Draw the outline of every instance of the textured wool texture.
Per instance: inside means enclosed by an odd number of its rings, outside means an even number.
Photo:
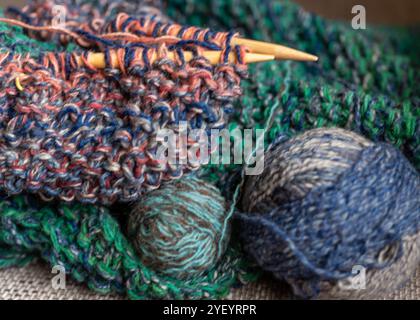
[[[312,130],[286,141],[280,139],[270,146],[265,156],[265,168],[261,175],[248,177],[244,187],[242,206],[245,213],[238,214],[240,235],[245,249],[258,263],[262,268],[273,273],[277,278],[288,281],[294,289],[295,294],[308,298],[317,297],[321,290],[320,281],[335,281],[352,277],[352,271],[355,266],[361,266],[367,270],[383,270],[382,275],[371,271],[366,289],[361,294],[370,295],[397,289],[413,275],[420,261],[419,247],[420,241],[420,175],[396,148],[384,143],[373,143],[354,133],[340,129],[321,129]],[[340,284],[333,288],[340,292]]]
[[[379,269],[367,269],[365,276],[365,289],[361,290],[352,290],[346,289],[354,278],[349,278],[336,281],[321,281],[318,299],[376,299],[388,297],[402,288],[409,283],[410,279],[413,279],[414,271],[419,269],[420,243],[420,231],[416,234],[402,237],[402,250],[404,253],[396,262],[385,268]],[[415,299],[418,299],[420,295],[417,295]]]
[[[359,133],[373,141],[386,141],[398,147],[416,168],[420,169],[420,86],[419,41],[412,41],[419,37],[418,28],[411,30],[405,29],[379,28],[370,26],[365,30],[353,30],[349,23],[331,22],[304,10],[290,1],[262,0],[190,1],[186,7],[183,0],[169,1],[167,12],[169,16],[183,23],[209,26],[217,30],[230,29],[238,30],[245,37],[291,46],[317,55],[320,59],[318,63],[274,62],[253,65],[249,67],[250,78],[243,82],[244,95],[235,103],[235,110],[228,128],[267,128],[266,145],[270,144],[279,134],[292,136],[315,127],[342,127]],[[211,169],[211,180],[220,182],[219,186],[229,192],[233,189],[230,182],[231,173],[241,168],[214,165]]]
[[[251,78],[244,82],[244,94],[238,103],[229,128],[267,128],[266,146],[279,136],[293,136],[315,127],[340,127],[350,129],[374,141],[385,141],[397,146],[418,170],[420,166],[420,114],[419,65],[417,57],[420,52],[418,42],[413,40],[419,37],[418,29],[410,30],[369,28],[365,31],[353,30],[344,23],[328,22],[317,16],[304,11],[294,4],[287,1],[229,1],[191,2],[186,11],[180,1],[171,1],[169,15],[187,23],[202,24],[216,28],[236,28],[247,37],[289,45],[319,55],[319,64],[281,63],[269,63],[250,66]],[[381,296],[385,291],[388,281],[392,284],[403,283],[412,269],[412,264],[419,264],[412,258],[410,263],[396,263],[384,272],[368,272],[369,277],[374,273],[374,281],[370,281],[370,291],[343,291],[331,282],[320,282],[321,298],[336,297],[356,298]],[[215,182],[235,199],[240,169],[234,167],[215,166],[206,169],[205,175]],[[399,278],[394,271],[403,266],[404,271]],[[411,257],[411,250],[407,249],[405,258]],[[304,288],[302,294],[308,293],[312,288]],[[416,224],[420,217],[416,215]],[[299,283],[304,287],[308,283]]]
[[[121,13],[125,15],[129,14],[140,19],[147,19],[152,17],[157,22],[168,22],[168,18],[162,13],[162,1],[158,0],[149,0],[125,1],[94,0],[90,1],[82,0],[57,1],[45,0],[29,1],[22,10],[15,7],[11,7],[7,9],[7,16],[17,18],[25,22],[37,25],[49,25],[54,22],[59,23],[67,23],[71,30],[81,33],[86,32],[92,34],[96,34],[110,31],[117,26],[106,22],[103,18],[115,18],[117,14]],[[73,41],[68,35],[29,31],[29,36],[45,41],[60,43],[66,45]],[[93,38],[89,36],[88,40],[79,38],[77,44],[84,47],[89,47],[93,44],[88,42]]]
[[[420,151],[419,144],[419,90],[417,84],[419,79],[418,44],[408,30],[381,30],[373,28],[356,31],[344,24],[328,22],[302,10],[297,6],[286,1],[223,0],[197,1],[170,0],[166,2],[166,14],[179,23],[210,27],[216,30],[238,30],[247,37],[281,43],[317,54],[321,59],[320,64],[307,64],[291,62],[277,62],[254,65],[249,69],[252,76],[241,84],[244,93],[241,99],[233,104],[234,113],[229,128],[267,128],[266,143],[273,141],[278,134],[293,135],[311,128],[325,126],[338,126],[352,129],[375,141],[386,141],[395,145],[419,168]],[[231,245],[215,272],[211,271],[200,281],[169,283],[142,265],[114,217],[106,209],[94,206],[83,207],[75,204],[69,206],[75,215],[65,220],[59,211],[67,205],[54,203],[44,209],[51,214],[39,213],[44,204],[35,205],[31,202],[17,210],[15,202],[28,203],[27,196],[10,198],[2,204],[13,211],[1,210],[9,213],[7,223],[1,226],[0,263],[4,266],[17,265],[40,256],[52,263],[60,261],[75,279],[100,292],[117,292],[127,294],[130,298],[171,297],[219,297],[227,294],[231,286],[253,276],[242,271],[243,263],[240,253]],[[22,29],[0,24],[0,42],[5,49],[24,54],[30,51],[34,57],[40,57],[44,51],[71,51],[80,52],[81,48],[71,42],[65,45],[55,34],[50,42],[40,42],[28,37]],[[211,181],[217,181],[226,195],[231,195],[237,184],[236,173],[242,168],[222,166],[207,169],[201,173]],[[143,11],[144,2],[137,1],[130,4],[120,2],[112,6],[116,12],[123,7],[130,8],[130,15]],[[106,1],[97,1],[100,20],[109,13]],[[87,259],[81,256],[74,257],[68,249],[72,243],[72,248],[80,246]],[[112,221],[114,233],[109,233],[105,221]],[[122,281],[127,274],[138,274],[129,281]],[[18,225],[11,236],[7,231],[14,225]],[[131,253],[136,265],[120,262],[132,260]],[[110,209],[123,220],[117,208]],[[118,105],[118,100],[112,100],[111,106]],[[79,214],[88,209],[90,214]],[[31,36],[41,36],[30,31]],[[50,227],[50,221],[55,222],[54,227]],[[61,241],[69,241],[61,247]],[[12,85],[11,92],[17,91]],[[84,15],[79,12],[73,16]]]
[[[84,203],[124,201],[133,201],[144,191],[159,188],[160,181],[182,177],[183,171],[179,166],[161,164],[155,156],[157,149],[155,133],[160,128],[175,128],[180,121],[189,121],[188,129],[223,128],[232,100],[240,93],[239,80],[246,72],[246,66],[241,64],[241,48],[235,47],[238,64],[222,63],[214,67],[199,54],[213,37],[220,40],[222,54],[222,60],[231,52],[229,33],[219,34],[206,31],[206,39],[189,42],[177,41],[167,48],[156,45],[133,47],[125,39],[112,40],[100,38],[107,25],[119,25],[124,17],[116,16],[120,7],[134,5],[102,1],[101,11],[88,4],[82,6],[90,13],[78,16],[80,2],[65,1],[58,4],[65,4],[71,13],[69,17],[81,17],[75,23],[87,23],[93,30],[73,30],[78,36],[67,37],[47,31],[39,33],[3,25],[1,36],[3,69],[2,128],[0,178],[3,190],[10,194],[29,192],[38,193],[44,201],[58,198],[66,202],[74,200]],[[60,264],[75,279],[102,293],[111,292],[123,293],[132,298],[215,298],[227,295],[230,287],[255,276],[243,270],[246,266],[237,249],[231,247],[215,267],[216,260],[222,256],[227,240],[227,225],[223,222],[216,255],[194,262],[208,265],[209,269],[204,275],[202,271],[183,281],[176,279],[176,274],[164,275],[143,265],[108,208],[74,203],[68,205],[58,202],[45,206],[36,198],[26,195],[4,198],[1,208],[0,265],[4,267],[26,264],[39,256],[53,265]],[[119,49],[120,70],[107,68],[102,71],[87,65],[84,69],[75,65],[75,54],[85,53],[78,45],[104,50],[109,60],[109,49]],[[26,28],[52,17],[54,1],[44,3],[37,1],[21,11],[9,10],[8,15],[21,20]],[[143,3],[137,3],[138,19],[147,21],[148,30],[154,30],[153,24],[162,19],[153,8],[142,9]],[[192,50],[196,57],[191,62],[185,62],[179,49]],[[172,50],[180,56],[177,64],[165,58],[165,50]],[[159,50],[160,59],[152,64],[147,61],[149,52]],[[113,211],[124,225],[125,218],[119,212],[130,211],[126,208],[113,207]],[[98,17],[106,15],[107,21],[90,21],[90,15]],[[30,38],[35,36],[51,41],[39,43]],[[197,169],[191,163],[182,167],[187,170]],[[216,100],[212,98],[212,90],[218,91]],[[98,24],[105,26],[103,30],[95,29]],[[216,200],[219,192],[213,188]],[[152,33],[151,38],[160,39]]]
[[[75,281],[86,283],[89,288],[101,293],[119,293],[134,299],[158,298],[163,299],[195,299],[218,298],[226,296],[233,285],[252,280],[256,275],[240,270],[248,270],[247,265],[237,249],[231,246],[218,264],[204,274],[182,280],[160,274],[154,270],[144,266],[129,240],[125,237],[117,218],[110,214],[109,209],[91,205],[56,203],[45,204],[33,196],[16,196],[4,199],[0,203],[0,267],[23,266],[40,257],[52,266],[61,265]],[[113,213],[121,218],[126,208],[114,209]]]
[[[202,274],[211,269],[225,252],[229,238],[230,230],[229,217],[227,213],[225,201],[216,187],[202,180],[190,176],[150,193],[143,198],[141,202],[134,207],[128,219],[128,237],[132,240],[142,262],[152,269],[173,277],[185,279]]]
[[[108,13],[101,29],[99,18],[92,23],[89,17],[101,14],[93,7],[73,22],[71,13],[68,21],[73,43],[105,52],[106,64],[105,69],[97,69],[86,62],[87,50],[60,51],[61,44],[70,40],[61,36],[49,40],[57,40],[57,50],[32,53],[23,34],[18,35],[23,40],[11,46],[0,41],[0,93],[0,188],[8,194],[37,193],[45,200],[57,198],[63,201],[109,204],[119,201],[135,201],[146,191],[157,189],[162,181],[180,178],[184,172],[198,169],[200,163],[179,161],[171,164],[159,155],[163,142],[158,141],[158,134],[164,130],[179,132],[181,123],[185,124],[186,134],[195,129],[207,130],[224,128],[232,108],[232,102],[241,93],[240,82],[246,75],[247,67],[242,62],[243,49],[231,46],[231,37],[229,33],[220,34],[209,31],[196,41],[172,40],[170,44],[162,43],[162,36],[155,31],[160,24],[154,15],[119,15],[105,5],[103,13]],[[76,15],[82,3],[67,1],[35,3],[21,11],[6,11],[32,27],[52,20],[55,4],[64,5]],[[140,21],[133,33],[137,40],[105,37],[120,31],[120,26],[129,26],[134,19]],[[208,47],[221,52],[221,63],[214,66],[200,54]],[[199,141],[190,135],[184,152],[180,147],[176,150],[181,156]],[[119,69],[111,67],[111,50],[116,50]],[[194,59],[186,63],[181,49],[194,53]],[[227,57],[230,52],[236,53],[237,63],[229,63]],[[81,67],[77,62],[76,54],[84,56],[85,66]],[[168,51],[176,54],[177,60],[168,59]],[[213,36],[219,40],[220,46],[212,45]],[[54,35],[57,31],[49,28],[45,33]],[[22,49],[27,49],[30,56],[22,54]],[[155,53],[158,59],[150,61]],[[18,55],[13,51],[19,46]],[[87,25],[80,29],[79,23]],[[114,25],[118,30],[108,29]]]

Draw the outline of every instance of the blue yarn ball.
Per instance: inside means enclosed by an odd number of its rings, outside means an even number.
[[[219,190],[212,185],[195,177],[187,177],[164,185],[160,188],[147,194],[134,208],[128,220],[128,236],[131,238],[142,262],[155,271],[174,278],[187,279],[203,274],[214,266],[226,249],[230,232],[229,222],[227,218],[226,203]]]
[[[318,296],[324,290],[337,293],[339,283],[351,279],[353,267],[362,266],[367,272],[366,290],[360,290],[359,295],[396,289],[414,272],[420,261],[420,175],[397,149],[387,144],[371,142],[354,133],[340,129],[315,129],[288,140],[280,139],[270,146],[265,155],[265,166],[262,175],[248,177],[244,187],[242,203],[243,213],[238,214],[240,236],[246,251],[263,269],[273,273],[275,277],[289,282],[297,295],[310,298]],[[400,270],[395,272],[395,265],[400,265]]]

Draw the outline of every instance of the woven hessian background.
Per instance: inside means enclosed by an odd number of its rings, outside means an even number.
[[[116,295],[100,295],[90,290],[83,285],[77,284],[69,279],[66,279],[66,289],[53,289],[51,280],[56,275],[51,273],[48,266],[40,263],[22,268],[12,268],[4,270],[0,270],[0,299],[20,299],[24,300],[37,299],[46,300],[51,299],[56,300],[63,300],[74,299],[78,300],[91,299],[122,299],[124,298]],[[262,300],[285,299],[293,299],[287,286],[267,278],[239,289],[233,289],[227,299],[241,300],[243,299]],[[416,300],[420,299],[420,269],[419,267],[414,278],[402,288],[385,298],[395,300]]]

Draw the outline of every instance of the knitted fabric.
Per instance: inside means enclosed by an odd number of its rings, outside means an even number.
[[[162,37],[154,32],[155,16],[142,16],[137,26],[141,29],[144,22],[147,41],[142,43],[142,30],[138,30],[139,40],[107,38],[116,30],[108,30],[108,26],[125,25],[135,18],[125,15],[125,19],[111,14],[104,23],[104,30],[84,30],[68,27],[69,37],[77,44],[99,49],[105,52],[106,65],[104,70],[98,70],[87,62],[87,51],[75,50],[71,52],[54,51],[28,55],[14,54],[14,50],[4,46],[0,58],[0,100],[0,188],[10,194],[18,194],[24,191],[40,194],[45,201],[57,197],[64,201],[76,200],[87,203],[111,204],[116,201],[135,201],[146,191],[158,188],[162,180],[180,179],[184,172],[198,169],[196,163],[169,163],[160,157],[161,142],[157,141],[157,133],[167,129],[177,133],[181,122],[187,123],[187,133],[193,129],[219,129],[224,127],[233,101],[240,93],[240,81],[246,74],[247,67],[242,63],[243,49],[231,46],[229,33],[219,34],[208,33],[197,41],[172,40],[172,44],[168,46],[162,43]],[[50,1],[41,6],[36,2],[22,13],[15,14],[26,22],[25,28],[31,28],[52,18],[54,3]],[[214,66],[200,54],[207,47],[221,51],[221,63]],[[119,68],[111,68],[111,49],[116,51]],[[195,57],[187,62],[181,49],[192,50]],[[87,15],[80,16],[78,20],[67,22],[78,26],[83,20],[87,24]],[[231,51],[236,53],[237,63],[229,63],[227,59]],[[198,142],[194,137],[187,140],[187,151]],[[77,58],[80,53],[86,67],[79,66]],[[168,52],[175,52],[177,61],[168,58]],[[81,4],[77,2],[67,10],[73,12]],[[25,43],[18,43],[16,51],[22,52]],[[216,38],[220,46],[214,47],[212,37]],[[57,43],[69,41],[60,36]],[[47,34],[54,34],[54,29],[46,29]],[[157,60],[150,61],[157,54]]]
[[[211,27],[215,30],[239,30],[246,37],[286,44],[319,55],[321,59],[318,65],[290,62],[276,62],[254,65],[249,68],[251,77],[241,83],[243,94],[239,101],[234,102],[229,128],[267,128],[266,145],[279,134],[292,135],[314,127],[339,126],[354,130],[375,141],[386,141],[395,145],[419,168],[420,151],[419,118],[419,90],[416,84],[419,79],[416,42],[408,31],[368,29],[356,31],[343,24],[329,22],[303,11],[293,3],[268,0],[187,1],[173,0],[167,2],[165,13],[179,23]],[[186,298],[219,297],[227,294],[229,287],[254,277],[243,271],[244,263],[242,256],[232,242],[226,254],[216,267],[201,278],[188,281],[175,281],[143,266],[120,227],[122,216],[116,208],[57,203],[41,204],[33,196],[13,196],[1,201],[0,248],[0,266],[21,265],[40,255],[52,264],[63,264],[74,278],[101,292],[114,291],[127,294],[133,298],[169,297]],[[7,26],[0,23],[0,42],[7,51],[13,50],[16,54],[30,52],[36,61],[45,51],[64,52],[81,52],[82,48],[57,35],[49,35],[50,42],[40,42],[28,37],[21,28]],[[218,181],[225,194],[232,195],[237,183],[237,176],[230,173],[240,171],[239,167],[210,167],[201,173],[211,181]],[[142,12],[143,1],[129,4],[117,3],[128,6],[131,14]],[[95,5],[101,18],[111,16],[104,5]],[[71,248],[79,247],[79,255],[74,256]],[[113,99],[109,106],[119,106],[119,100]],[[40,33],[30,32],[31,37],[40,37]],[[30,83],[23,82],[25,90],[30,88]],[[96,38],[91,45],[100,47]],[[82,9],[75,16],[83,16]],[[16,92],[15,85],[12,90],[8,87],[8,91]],[[1,105],[7,100],[3,96]]]
[[[218,265],[203,275],[182,280],[178,280],[171,276],[165,276],[145,266],[122,231],[122,227],[117,218],[110,214],[109,209],[91,205],[56,203],[45,204],[32,196],[16,196],[2,199],[0,203],[0,267],[21,266],[41,257],[53,266],[63,266],[67,274],[77,281],[85,283],[93,290],[103,293],[116,292],[134,299],[197,299],[220,298],[227,295],[231,286],[254,279],[256,275],[243,271],[247,266],[237,249],[231,246]],[[121,216],[126,208],[114,209],[114,214]]]
[[[293,286],[296,293],[305,297],[317,296],[321,289],[320,284],[323,280],[333,282],[351,277],[354,266],[362,266],[367,270],[379,270],[387,268],[404,257],[405,264],[401,270],[406,270],[381,286],[389,290],[397,289],[405,279],[402,274],[411,276],[415,271],[420,260],[416,235],[420,233],[420,175],[396,149],[388,144],[371,142],[353,133],[339,129],[320,129],[308,130],[303,134],[288,140],[280,139],[267,150],[264,172],[260,175],[247,177],[241,206],[246,213],[238,215],[240,232],[245,248],[260,265],[280,279],[285,279]],[[403,239],[407,237],[412,237],[412,242],[407,243],[403,252]],[[367,291],[375,284],[370,283],[365,286]]]
[[[179,0],[168,3],[168,15],[183,23],[208,26],[217,29],[234,29],[249,38],[288,45],[318,55],[319,63],[272,62],[250,66],[249,72],[252,76],[243,83],[244,94],[235,104],[235,112],[229,124],[229,128],[266,128],[266,147],[279,135],[292,136],[315,127],[342,127],[359,133],[373,141],[386,141],[398,147],[416,168],[420,169],[420,90],[418,85],[420,78],[418,57],[420,53],[419,41],[412,41],[420,36],[418,30],[382,28],[368,26],[367,30],[353,30],[349,23],[331,22],[303,10],[295,4],[288,1],[262,0],[190,1],[187,7]],[[234,166],[213,166],[210,177],[211,181],[221,181],[220,186],[232,190],[227,173],[241,169]]]
[[[229,39],[225,37],[221,65],[213,66],[200,55],[207,43],[174,43],[172,49],[152,44],[142,52],[159,50],[160,60],[148,64],[147,54],[133,53],[125,40],[106,41],[93,34],[79,33],[91,46],[103,49],[107,55],[110,49],[119,49],[121,70],[106,68],[103,72],[90,66],[81,67],[76,63],[75,54],[83,52],[78,38],[71,37],[76,43],[66,43],[70,40],[52,33],[51,42],[37,42],[26,35],[23,29],[1,25],[4,31],[0,34],[2,46],[2,93],[1,185],[7,193],[35,192],[48,201],[55,197],[68,201],[112,203],[116,200],[129,201],[136,199],[144,189],[156,189],[162,181],[182,176],[182,168],[175,166],[165,169],[152,157],[156,147],[153,132],[164,127],[169,128],[181,121],[189,121],[191,128],[223,128],[231,102],[239,93],[239,82],[247,68],[241,64],[242,49],[237,47],[235,51],[239,64],[224,63],[229,50]],[[165,276],[143,265],[108,208],[87,205],[56,203],[46,206],[28,195],[2,199],[0,254],[0,263],[3,267],[26,264],[39,256],[54,265],[62,265],[73,278],[100,292],[119,292],[134,298],[215,298],[225,296],[231,286],[255,277],[242,270],[246,265],[236,249],[230,247],[216,266],[212,262],[207,273],[181,281],[171,276]],[[164,58],[166,50],[172,50],[178,54],[179,64]],[[195,58],[188,63],[183,60],[181,49],[193,51]],[[29,29],[33,22],[20,15]],[[38,13],[51,14],[44,6]],[[155,16],[149,17],[152,10],[147,10],[147,18],[154,20]],[[187,164],[185,170],[197,169]],[[174,99],[170,104],[165,97]],[[218,90],[217,97],[211,93]],[[36,33],[29,31],[32,38]],[[114,17],[110,14],[108,23]]]
[[[230,122],[230,128],[266,128],[266,146],[279,136],[293,136],[315,127],[340,127],[353,130],[374,141],[385,141],[397,146],[418,170],[420,166],[420,114],[419,65],[417,57],[420,52],[418,42],[412,40],[419,36],[418,29],[382,29],[369,27],[365,30],[353,30],[344,23],[328,22],[317,16],[304,11],[294,4],[287,1],[260,1],[229,1],[191,2],[186,9],[180,1],[172,1],[167,14],[182,22],[210,26],[215,29],[234,28],[246,37],[289,45],[320,56],[319,64],[285,63],[268,63],[250,66],[249,72],[253,75],[243,83],[244,94],[236,104],[235,112]],[[341,284],[346,282],[347,278],[336,281],[322,281],[315,287],[311,281],[293,279],[296,293],[306,296],[315,296],[319,292],[319,298],[354,298],[383,296],[387,290],[392,290],[402,285],[412,274],[418,263],[418,237],[413,236],[402,240],[405,254],[398,261],[383,269],[371,269],[367,271],[368,290],[342,290]],[[240,168],[233,166],[210,166],[204,169],[203,175],[214,181],[237,203],[241,182]],[[419,224],[418,208],[410,211],[401,210],[401,216],[410,215],[414,226]],[[264,250],[256,253],[257,260],[270,259],[270,254],[264,255]],[[244,236],[243,243],[249,246],[261,239],[261,234],[255,241]],[[305,186],[301,185],[296,188],[301,191]],[[264,187],[270,190],[268,182]]]

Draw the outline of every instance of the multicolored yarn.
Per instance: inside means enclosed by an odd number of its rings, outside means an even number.
[[[420,234],[420,175],[397,149],[385,143],[373,143],[354,133],[340,129],[322,129],[311,130],[287,141],[279,139],[267,150],[263,174],[248,177],[244,188],[242,205],[245,212],[237,215],[241,236],[245,250],[254,258],[263,269],[272,272],[277,278],[288,281],[293,287],[296,294],[306,297],[314,297],[320,293],[320,281],[336,281],[351,277],[353,268],[359,265],[369,270],[383,269],[397,262],[403,257],[410,262],[404,266],[405,274],[413,275],[420,261],[419,249],[403,251],[403,238],[411,236],[414,242],[408,245],[417,248],[420,244],[415,234]],[[401,275],[397,274],[384,287],[393,291],[401,285]],[[369,282],[365,290],[369,292]]]
[[[95,202],[109,203],[118,200],[134,200],[130,195],[109,192],[75,181],[81,177],[92,179],[109,188],[109,176],[99,179],[97,167],[89,171],[88,166],[97,166],[101,158],[118,177],[116,187],[127,188],[132,183],[139,191],[141,184],[152,190],[165,178],[165,169],[153,160],[153,130],[173,126],[179,121],[188,120],[192,128],[212,128],[223,127],[231,102],[239,92],[239,80],[246,72],[246,66],[225,64],[214,67],[200,56],[201,48],[193,48],[196,58],[188,63],[175,64],[164,59],[144,69],[144,78],[139,79],[137,65],[125,75],[121,70],[96,70],[88,65],[84,68],[72,63],[73,53],[82,51],[73,43],[64,45],[60,42],[37,42],[26,36],[21,28],[1,25],[0,39],[3,55],[3,96],[1,104],[3,128],[1,162],[4,166],[0,178],[8,180],[4,189],[9,193],[38,192],[44,198],[58,197],[66,201]],[[217,265],[210,261],[208,272],[180,280],[145,267],[118,225],[126,220],[122,212],[129,212],[128,208],[108,208],[76,203],[67,204],[54,202],[46,205],[30,195],[3,197],[0,203],[0,263],[2,267],[25,264],[40,256],[52,265],[62,265],[73,278],[100,292],[116,292],[125,294],[132,298],[174,298],[181,299],[217,298],[227,295],[230,287],[255,277],[255,271],[251,272],[234,244],[223,254],[228,235],[228,223],[224,222],[217,255],[213,260],[218,259]],[[123,161],[132,168],[132,175],[144,174],[144,178],[136,181],[119,161]],[[161,101],[160,93],[163,89],[178,107]],[[27,165],[39,163],[32,175],[26,176]],[[224,87],[219,89],[217,98],[213,99],[212,90],[220,85]],[[181,171],[171,166],[172,172],[177,172],[170,179],[183,175]],[[151,92],[137,86],[144,79]],[[40,150],[51,152],[55,150],[58,158],[50,157]],[[175,95],[170,90],[170,85],[181,85]],[[79,157],[73,158],[78,147],[85,148]],[[70,183],[62,185],[58,181],[68,176]],[[67,158],[77,161],[73,164],[61,162]],[[200,89],[205,103],[195,103],[200,97]],[[40,180],[29,185],[27,177]],[[141,113],[139,103],[148,103]],[[141,143],[137,149],[132,148],[133,143]],[[119,216],[120,223],[109,211]],[[80,192],[72,192],[84,185]],[[80,163],[80,169],[71,172]],[[194,78],[187,79],[190,71]],[[155,173],[148,172],[151,165]],[[172,75],[170,68],[177,68]],[[167,82],[163,77],[172,77]],[[242,61],[238,50],[238,61]]]
[[[198,163],[170,163],[159,157],[159,147],[163,144],[155,138],[161,128],[178,132],[180,122],[188,122],[187,133],[193,129],[215,129],[224,127],[232,107],[232,102],[241,93],[240,82],[247,72],[247,67],[242,62],[243,48],[236,47],[238,64],[228,63],[225,56],[219,65],[213,66],[200,53],[209,41],[202,39],[200,46],[172,37],[172,46],[165,46],[154,33],[149,38],[157,43],[133,41],[127,43],[117,40],[109,40],[98,36],[83,30],[83,38],[103,46],[108,67],[111,49],[116,49],[120,68],[99,70],[89,64],[84,50],[84,68],[76,62],[77,49],[73,52],[41,52],[39,57],[17,54],[9,50],[0,54],[0,188],[10,194],[25,192],[37,193],[45,200],[56,198],[66,201],[77,200],[86,203],[110,204],[116,201],[135,201],[146,191],[158,188],[162,181],[180,178],[184,172],[198,169]],[[26,11],[17,15],[30,23],[38,13],[51,14],[35,1],[31,12]],[[196,56],[193,60],[186,62],[180,49],[192,50]],[[227,55],[231,50],[230,39],[225,37],[223,50]],[[167,58],[168,50],[178,53],[178,62]],[[192,138],[187,141],[187,150],[198,142]],[[150,56],[156,52],[159,58],[154,63],[150,63]],[[138,21],[131,17],[129,21]]]
[[[219,190],[212,185],[196,178],[183,178],[145,196],[133,209],[128,221],[128,237],[132,240],[142,262],[153,270],[172,277],[187,279],[202,274],[211,269],[225,252],[229,240],[230,228],[225,201]]]
[[[42,33],[30,34],[42,40],[53,41],[57,40],[63,44],[66,44],[73,40],[82,47],[104,47],[125,45],[131,47],[153,44],[164,43],[172,47],[198,46],[210,50],[220,51],[225,49],[229,51],[235,49],[229,40],[237,34],[230,32],[215,32],[209,29],[203,29],[193,26],[183,26],[172,22],[159,11],[160,5],[154,7],[118,1],[103,0],[99,1],[73,0],[48,0],[46,1],[34,1],[21,10],[14,8],[7,9],[6,14],[10,17],[20,19],[24,22],[34,26],[49,26],[49,30],[55,29],[51,24],[57,14],[57,5],[61,6],[65,16],[65,24],[61,27],[54,27],[57,31],[61,28],[61,35],[55,37],[49,33]],[[82,9],[84,14],[79,14]]]
[[[197,299],[220,298],[226,296],[233,285],[252,280],[255,276],[250,270],[235,246],[230,246],[218,263],[204,274],[191,276],[187,279],[179,280],[172,276],[166,276],[144,265],[122,230],[124,228],[114,215],[118,215],[121,219],[128,207],[114,208],[111,215],[109,208],[77,203],[52,202],[45,204],[33,196],[20,196],[3,198],[0,202],[0,267],[17,266],[24,265],[40,257],[53,266],[60,265],[64,267],[67,274],[77,281],[85,283],[93,290],[103,293],[111,292],[124,294],[133,299]],[[168,198],[173,190],[171,186],[168,190]]]
[[[63,108],[65,99],[74,99],[96,116],[110,119],[110,126],[123,131],[134,124],[146,132],[143,137],[148,141],[152,133],[145,129],[161,127],[161,123],[171,125],[182,119],[191,120],[197,126],[222,127],[226,113],[232,112],[229,128],[267,128],[266,143],[272,142],[279,135],[293,136],[313,127],[338,126],[354,130],[374,141],[387,141],[398,147],[416,167],[420,169],[420,107],[418,44],[408,31],[370,29],[356,31],[343,24],[328,22],[304,11],[289,1],[255,0],[167,1],[165,14],[183,25],[197,25],[217,30],[236,30],[250,38],[286,44],[319,55],[321,59],[319,64],[285,63],[274,62],[255,65],[248,68],[253,77],[241,82],[242,96],[238,101],[239,79],[245,74],[243,65],[211,66],[199,56],[206,47],[202,43],[179,41],[182,49],[197,52],[197,59],[188,63],[175,64],[173,78],[167,80],[166,65],[174,69],[174,64],[164,60],[150,67],[161,77],[156,80],[154,72],[147,84],[154,94],[147,96],[149,117],[143,118],[136,108],[138,101],[144,102],[142,94],[130,81],[138,83],[137,68],[130,69],[130,57],[127,38],[101,38],[107,27],[126,31],[129,23],[111,26],[120,12],[129,12],[130,16],[165,23],[172,21],[150,6],[159,6],[161,1],[88,1],[58,1],[69,9],[67,18],[85,28],[74,38],[53,30],[37,32],[0,23],[0,52],[9,53],[3,63],[11,64],[1,81],[0,114],[4,118],[4,105],[8,106],[7,117],[20,114],[21,118],[11,125],[16,141],[2,139],[10,151],[23,150],[27,145],[18,147],[22,133],[37,143],[37,132],[50,134],[44,127],[33,129],[34,124],[41,122],[32,110],[41,102],[50,101],[49,107]],[[21,195],[4,198],[0,202],[0,266],[22,265],[40,256],[51,264],[61,264],[77,280],[100,292],[120,292],[132,298],[217,298],[227,295],[230,287],[256,277],[250,270],[234,240],[216,266],[198,278],[182,280],[160,274],[144,266],[124,233],[126,217],[121,213],[131,211],[124,206],[107,208],[99,206],[51,202],[46,205],[33,196]],[[185,69],[194,65],[195,69],[209,73],[216,84],[227,83],[226,89],[238,88],[233,94],[220,97],[209,89],[209,82],[201,77],[199,84],[188,82],[186,86],[199,95],[203,104],[192,104],[196,96],[182,92],[180,99],[174,86],[171,95],[185,110],[157,108],[157,101],[169,80],[179,80]],[[74,53],[85,53],[86,47],[96,50],[120,50],[120,61],[128,61],[125,74],[114,69],[101,71],[88,67],[65,68]],[[231,209],[235,206],[239,167],[210,166],[199,173],[209,180],[216,181],[231,202]],[[147,173],[142,184],[152,190],[164,180],[180,176],[184,170],[159,171],[147,152]],[[395,280],[395,268],[402,268],[402,278],[407,278],[413,266],[419,263],[409,256],[404,255],[388,268],[374,270],[387,283]],[[84,202],[130,200],[130,196],[104,193],[96,189],[67,195]],[[84,132],[75,145],[84,143],[90,137],[85,127],[93,119],[70,110],[66,117]],[[35,13],[31,4],[24,12],[31,20],[27,20],[15,11],[8,14],[26,23],[40,24],[51,11],[44,8]],[[113,134],[111,146],[116,155],[134,140]],[[31,73],[43,71],[52,82],[66,88],[58,99],[49,92],[61,92],[40,76],[32,83]],[[319,281],[320,293],[337,294],[336,282]],[[403,241],[404,252],[418,252],[414,235]],[[44,197],[59,197],[62,186],[54,185],[54,192],[42,190]],[[7,170],[22,179],[26,167],[12,166]],[[61,178],[62,174],[54,164],[43,160],[51,174]],[[10,183],[14,192],[29,191],[25,183]],[[22,78],[13,73],[16,64],[31,72]],[[84,89],[80,90],[70,82],[80,72],[87,83],[74,81]],[[108,108],[100,110],[86,107],[97,101]],[[97,95],[89,96],[90,80]],[[5,131],[7,121],[1,120],[0,133]],[[124,186],[130,181],[120,172],[118,178],[124,180]],[[23,101],[20,109],[15,109],[13,103]],[[160,46],[152,40],[150,51]],[[179,114],[175,121],[167,115]],[[33,84],[41,91],[30,91]],[[23,87],[23,91],[16,90],[18,83]],[[194,28],[201,35],[205,29]],[[145,59],[138,59],[142,68]],[[103,133],[99,130],[92,139]],[[87,163],[97,166],[94,160]],[[55,62],[47,65],[46,60]]]

